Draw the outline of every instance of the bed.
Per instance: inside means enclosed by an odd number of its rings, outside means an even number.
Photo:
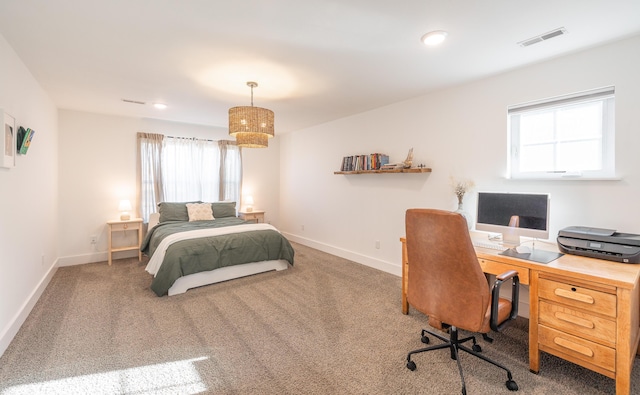
[[[181,294],[192,288],[273,270],[284,270],[293,265],[294,250],[288,240],[272,225],[262,223],[258,224],[250,223],[236,217],[235,202],[223,202],[207,203],[199,202],[169,203],[163,202],[158,205],[158,212],[151,215],[149,222],[149,229],[141,245],[142,252],[150,258],[145,270],[154,276],[150,288],[159,296]]]

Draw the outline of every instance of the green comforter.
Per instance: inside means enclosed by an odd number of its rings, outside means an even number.
[[[288,240],[277,231],[273,230],[257,230],[246,232],[184,240],[175,242],[168,247],[162,264],[152,282],[151,289],[159,296],[167,295],[169,289],[177,279],[183,276],[199,272],[213,270],[222,267],[259,261],[285,259],[293,266],[294,251]],[[152,256],[162,239],[174,233],[206,228],[239,225],[247,222],[234,217],[216,219],[212,221],[180,222],[167,222],[157,225],[146,235],[141,247],[143,253]]]

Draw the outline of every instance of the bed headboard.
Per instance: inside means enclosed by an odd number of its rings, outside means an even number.
[[[149,217],[148,229],[150,229],[152,228],[159,223],[160,214],[158,213],[151,213]]]

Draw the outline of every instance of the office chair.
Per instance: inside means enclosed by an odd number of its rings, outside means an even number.
[[[470,238],[465,218],[457,213],[431,209],[409,209],[406,213],[406,245],[408,257],[408,284],[407,297],[410,304],[419,311],[429,316],[429,323],[437,327],[441,323],[449,332],[449,338],[423,328],[421,335],[422,343],[429,344],[427,333],[445,342],[409,352],[407,356],[407,368],[413,371],[417,365],[410,359],[415,354],[449,347],[452,359],[456,360],[462,383],[462,395],[467,394],[463,372],[458,356],[460,350],[467,352],[506,371],[508,379],[505,384],[510,391],[517,391],[518,387],[509,369],[481,354],[481,349],[474,336],[459,339],[459,329],[483,334],[484,340],[493,341],[487,335],[491,330],[500,331],[511,320],[516,319],[519,294],[519,279],[516,271],[509,271],[498,276],[491,292],[486,278],[480,266]],[[499,297],[500,286],[510,279],[512,284],[512,301]],[[463,343],[472,341],[472,348],[468,348]]]

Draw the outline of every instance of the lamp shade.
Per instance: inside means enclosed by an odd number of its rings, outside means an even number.
[[[236,133],[236,144],[241,147],[252,148],[264,148],[268,147],[268,139],[267,135],[260,133]]]
[[[244,197],[244,201],[245,209],[247,212],[251,212],[253,210],[253,206],[254,202],[253,197],[250,195],[248,195]]]
[[[118,209],[120,211],[130,211],[132,208],[131,203],[129,200],[125,199],[120,201]]]
[[[124,221],[130,219],[130,216],[129,211],[133,209],[132,208],[131,202],[127,199],[122,199],[119,204],[118,209],[121,212],[120,219]]]
[[[274,112],[265,108],[250,106],[237,106],[229,109],[229,135],[237,137],[237,133],[249,133],[264,134],[270,138],[274,136]]]
[[[251,106],[240,106],[229,108],[229,135],[236,137],[237,146],[251,148],[266,148],[268,145],[268,138],[274,137],[274,112],[268,109],[253,106],[253,89],[259,85],[255,82],[250,81],[246,83],[251,89]]]

